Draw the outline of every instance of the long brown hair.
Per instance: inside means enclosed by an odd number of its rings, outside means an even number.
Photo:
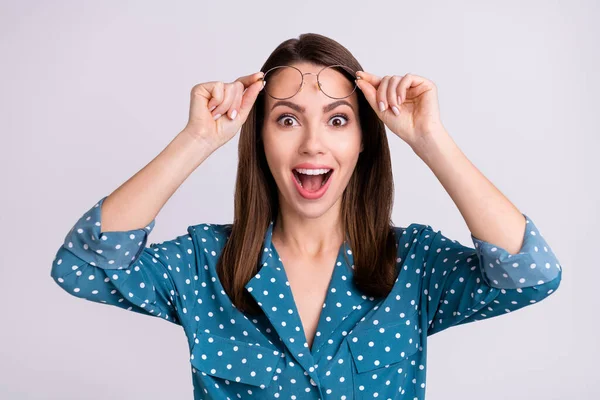
[[[363,149],[358,158],[355,169],[342,196],[341,208],[343,225],[354,259],[354,283],[361,292],[367,296],[382,297],[389,293],[397,276],[396,264],[396,243],[391,217],[394,189],[390,154],[384,125],[367,101],[361,91],[357,88],[360,124],[362,133]],[[241,311],[254,315],[261,312],[253,297],[246,291],[245,286],[258,271],[264,237],[271,220],[276,221],[279,209],[277,187],[266,161],[261,135],[265,101],[263,89],[240,132],[238,152],[239,159],[234,198],[234,222],[227,226],[229,237],[217,264],[218,274],[224,289],[236,307]],[[346,48],[330,38],[315,33],[307,33],[283,42],[274,50],[261,68],[262,73],[275,66],[303,62],[324,66],[342,64],[354,71],[363,70],[360,64]],[[348,79],[354,81],[355,77],[348,75]]]

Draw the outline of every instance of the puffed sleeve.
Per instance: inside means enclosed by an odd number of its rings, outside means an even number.
[[[153,243],[146,247],[148,236],[155,224],[155,220],[143,228],[124,231],[103,232],[101,228],[101,209],[105,196],[80,218],[66,236],[53,261],[51,275],[57,284],[69,294],[95,302],[108,304],[139,313],[162,318],[175,324],[182,325],[181,321],[193,306],[193,293],[198,277],[202,254],[198,250],[188,227],[188,234],[179,236],[172,240],[161,243]]]
[[[562,268],[554,253],[530,218],[525,213],[526,227],[521,248],[517,254],[512,254],[500,247],[479,239],[471,235],[475,248],[468,247],[446,237],[439,231],[435,231],[428,225],[421,231],[417,239],[424,255],[423,288],[422,295],[427,296],[428,335],[434,334],[450,327],[502,315],[532,304],[539,302],[557,290],[561,280]]]

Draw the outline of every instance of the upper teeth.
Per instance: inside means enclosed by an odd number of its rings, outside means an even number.
[[[329,173],[330,169],[295,169],[296,172],[309,175],[317,175]]]

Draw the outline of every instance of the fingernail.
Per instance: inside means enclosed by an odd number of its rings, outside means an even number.
[[[397,107],[393,106],[392,109],[395,115],[397,116],[399,115],[399,111]]]
[[[236,119],[235,118],[237,114],[237,111],[235,110],[234,110],[231,112],[230,119],[234,120],[232,119]]]
[[[379,102],[379,107],[381,112],[383,112],[386,108],[385,104],[383,103],[385,102]]]
[[[216,120],[223,114],[217,114],[212,118],[215,120]]]
[[[212,112],[217,106],[216,105],[211,108],[210,109],[209,111]]]

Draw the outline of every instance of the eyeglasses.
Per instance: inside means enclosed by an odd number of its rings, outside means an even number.
[[[279,100],[291,98],[301,91],[305,82],[304,75],[316,75],[309,72],[303,73],[294,66],[287,65],[285,66],[277,66],[270,69],[263,75],[263,89],[269,96]],[[350,96],[356,90],[357,86],[355,80],[345,79],[341,83],[338,74],[349,75],[357,79],[361,79],[349,68],[342,65],[331,65],[323,68],[316,74],[318,88],[328,97],[336,99],[342,99]]]

